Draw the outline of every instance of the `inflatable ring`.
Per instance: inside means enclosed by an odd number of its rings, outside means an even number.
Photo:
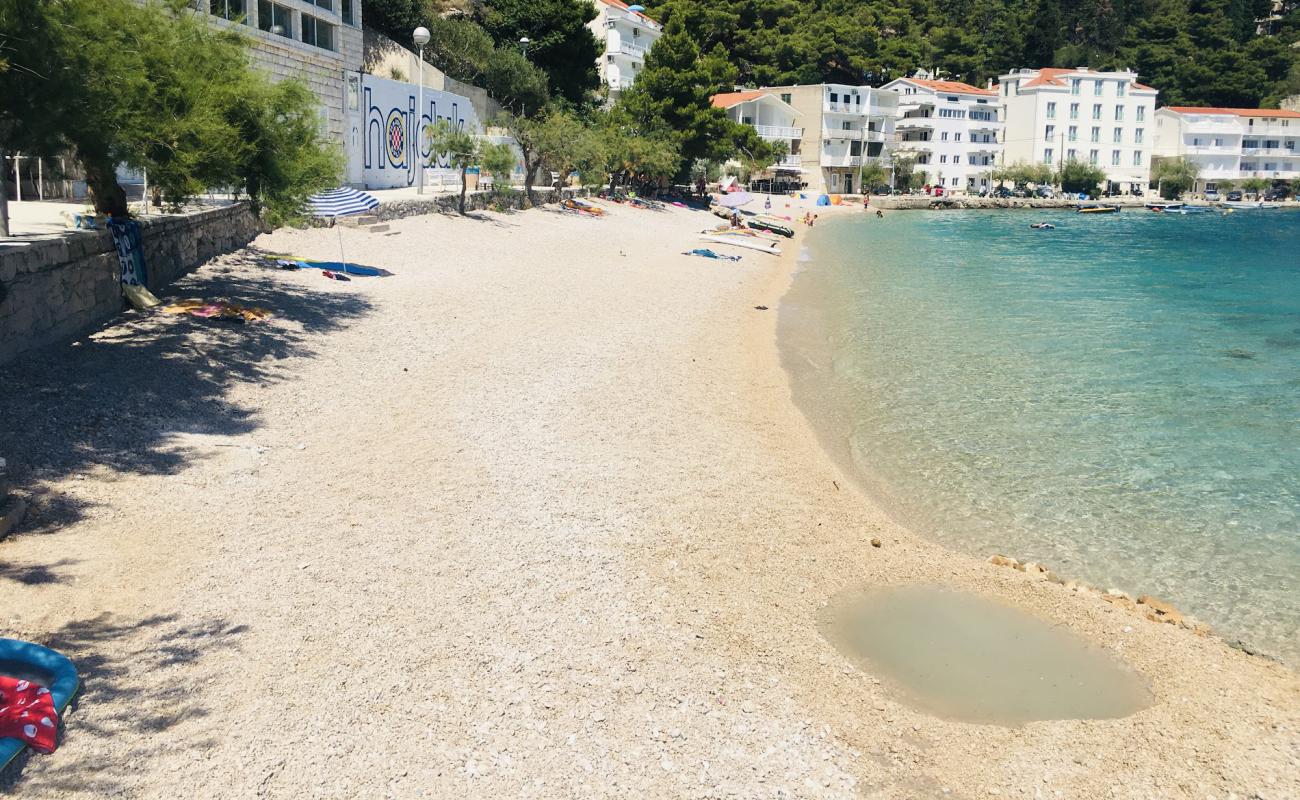
[[[55,708],[61,717],[79,688],[79,679],[75,667],[67,657],[51,649],[28,642],[10,639],[0,638],[0,673],[30,679],[43,685],[50,690]],[[0,738],[0,770],[4,769],[26,746],[22,740],[13,738]]]

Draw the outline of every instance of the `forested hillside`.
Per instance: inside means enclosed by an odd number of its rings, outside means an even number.
[[[1297,39],[1296,11],[1279,37],[1257,37],[1254,20],[1267,12],[1269,0],[651,0],[647,12],[663,22],[680,19],[705,53],[719,46],[739,70],[741,83],[760,85],[827,82],[879,84],[922,68],[978,85],[1012,68],[1054,66],[1127,67],[1139,71],[1143,81],[1161,89],[1161,103],[1248,106],[1273,103],[1290,94],[1300,93],[1300,52],[1289,45]]]

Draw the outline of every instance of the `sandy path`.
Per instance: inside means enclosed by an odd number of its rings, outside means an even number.
[[[775,309],[789,282],[789,264],[754,254],[737,266],[675,256],[712,217],[619,209],[602,221],[545,212],[401,220],[390,236],[344,231],[349,254],[396,276],[334,285],[314,273],[269,272],[240,257],[223,258],[184,282],[180,294],[226,295],[277,310],[270,325],[230,330],[174,319],[131,320],[83,344],[3,371],[1,451],[25,466],[40,503],[30,531],[0,545],[2,632],[57,644],[86,672],[86,692],[59,753],[27,763],[15,788],[39,797],[984,797],[1297,797],[1297,688],[1293,674],[1189,633],[1148,623],[1061,587],[944,552],[892,526],[838,475],[793,407],[774,349]],[[942,722],[897,704],[882,685],[845,663],[810,624],[827,597],[848,584],[938,579],[1008,598],[1116,650],[1151,678],[1159,703],[1126,721],[1041,723],[1016,729]],[[334,231],[278,232],[256,242],[262,248],[336,258]]]

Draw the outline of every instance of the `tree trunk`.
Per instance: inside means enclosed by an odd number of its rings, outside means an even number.
[[[524,164],[525,168],[524,183],[524,193],[528,203],[531,207],[536,205],[533,193],[533,188],[538,167],[536,163],[531,163],[527,153],[525,151]]]
[[[93,158],[82,155],[82,165],[86,175],[87,185],[93,199],[95,211],[116,218],[125,218],[129,215],[125,191],[117,182],[115,165],[108,158]]]
[[[467,167],[462,167],[460,171],[461,187],[459,199],[459,213],[464,215],[466,210],[467,174]]]
[[[8,237],[10,232],[7,187],[5,177],[7,173],[5,157],[6,157],[6,150],[0,146],[0,237]]]

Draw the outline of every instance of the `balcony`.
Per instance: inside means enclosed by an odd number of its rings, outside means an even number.
[[[856,128],[845,130],[841,129],[823,128],[822,139],[858,141],[877,142],[885,142],[885,134],[881,131],[875,131]]]
[[[829,154],[823,151],[820,161],[822,167],[858,167],[862,165],[863,159],[862,155],[839,154]]]
[[[802,155],[785,155],[778,159],[774,166],[778,167],[793,168],[801,168],[803,163]]]
[[[935,120],[931,117],[904,117],[895,121],[895,130],[900,130],[906,128],[912,129],[923,128],[932,128]]]
[[[847,103],[840,101],[832,103],[828,100],[824,101],[823,112],[828,113],[863,115],[867,113],[867,105],[861,103],[857,104]]]
[[[619,53],[640,59],[644,59],[648,50],[647,48],[642,46],[625,42],[621,42],[619,48]]]
[[[795,127],[760,125],[753,126],[756,130],[760,137],[770,140],[780,139],[785,140],[802,139],[803,135],[803,129]]]

